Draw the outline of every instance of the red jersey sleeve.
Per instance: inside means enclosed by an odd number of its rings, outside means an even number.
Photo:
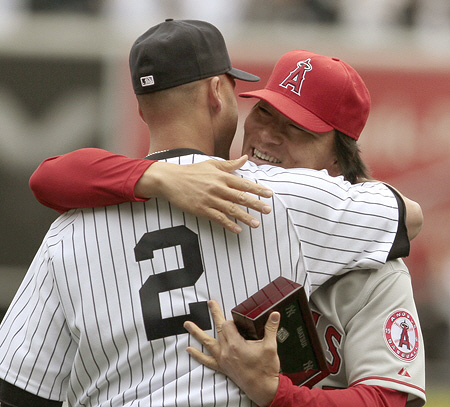
[[[32,175],[29,184],[37,200],[44,205],[56,210],[61,213],[74,208],[105,206],[131,201],[145,201],[134,196],[134,188],[136,183],[148,167],[156,161],[143,159],[135,159],[94,148],[85,148],[66,154],[50,158],[42,162]]]
[[[407,399],[407,394],[399,391],[379,386],[365,385],[358,385],[345,389],[339,389],[327,390],[315,388],[311,389],[304,387],[295,386],[287,376],[280,375],[279,386],[275,398],[269,407],[321,407],[325,406],[342,407],[354,406],[363,407],[405,407]]]

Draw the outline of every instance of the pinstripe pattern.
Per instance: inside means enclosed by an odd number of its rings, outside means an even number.
[[[187,261],[196,249],[184,252],[184,234],[194,232],[198,239],[201,262],[195,271],[203,269],[195,283],[168,290],[161,290],[151,297],[151,309],[160,308],[165,327],[172,326],[170,321],[189,313],[191,304],[198,304],[212,298],[219,302],[229,318],[231,308],[280,275],[299,282],[312,291],[331,276],[353,268],[379,268],[384,264],[397,230],[397,203],[390,190],[381,184],[357,186],[327,176],[325,172],[262,167],[247,163],[237,174],[263,184],[277,192],[268,202],[274,207],[270,215],[251,214],[262,219],[259,229],[246,228],[240,235],[235,235],[212,223],[181,212],[166,201],[158,199],[103,208],[75,210],[59,217],[51,227],[0,329],[0,376],[21,388],[45,398],[63,400],[66,394],[70,406],[250,406],[250,402],[235,385],[222,375],[199,366],[184,350],[193,340],[186,334],[168,335],[148,341],[146,327],[157,336],[151,321],[144,317],[143,305],[150,297],[140,298],[140,290],[149,280],[148,291],[154,292],[169,270],[178,270],[167,283],[172,284],[178,276],[193,277]],[[134,250],[143,236],[153,236],[158,230],[178,227],[179,241],[147,254],[147,244],[142,246],[145,259],[137,262]],[[206,160],[206,156],[190,155],[168,160],[185,164]]]

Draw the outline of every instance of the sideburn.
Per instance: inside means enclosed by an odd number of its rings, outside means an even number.
[[[337,164],[341,173],[347,181],[353,184],[357,183],[362,178],[369,178],[370,174],[369,169],[362,159],[359,146],[356,140],[336,130],[335,145]]]

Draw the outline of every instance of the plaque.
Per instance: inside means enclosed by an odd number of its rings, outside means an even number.
[[[280,359],[281,373],[289,377],[295,385],[311,387],[330,374],[309,306],[306,294],[303,286],[283,277],[279,277],[231,310],[237,328],[242,336],[247,339],[255,340],[264,338],[264,326],[271,312],[278,311],[281,316],[279,328],[277,333],[278,353]]]

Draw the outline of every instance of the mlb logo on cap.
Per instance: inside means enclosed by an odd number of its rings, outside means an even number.
[[[130,51],[129,62],[133,88],[136,94],[144,94],[168,89],[185,84],[218,75],[227,74],[236,79],[252,82],[258,81],[259,77],[244,71],[234,68],[231,63],[223,36],[217,28],[208,22],[196,20],[179,20],[167,19],[163,22],[152,27],[140,36],[134,43]]]
[[[151,74],[150,76],[141,77],[140,79],[141,81],[141,85],[144,87],[151,86],[155,84],[154,78]]]

